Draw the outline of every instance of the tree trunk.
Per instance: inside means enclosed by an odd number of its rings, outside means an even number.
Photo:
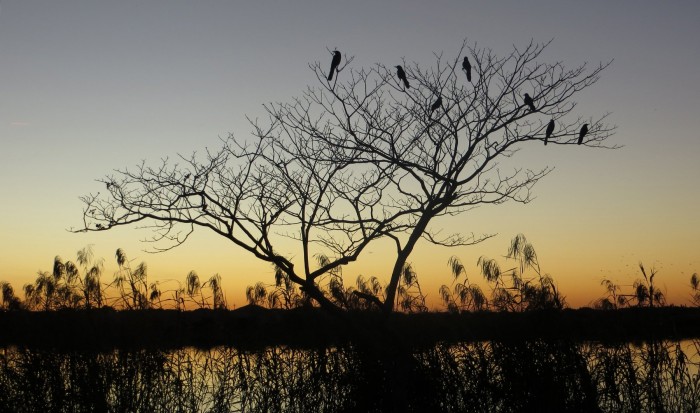
[[[401,275],[407,260],[415,246],[427,227],[430,220],[434,217],[436,212],[429,208],[421,217],[414,228],[408,240],[403,248],[399,249],[398,255],[395,264],[393,268],[390,282],[387,287],[386,298],[383,308],[385,313],[389,313],[393,312],[395,303],[396,295]]]

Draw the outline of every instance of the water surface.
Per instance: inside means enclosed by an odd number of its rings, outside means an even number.
[[[700,412],[699,341],[614,344],[529,341],[512,343],[492,342],[447,344],[411,351],[395,346],[368,345],[302,349],[278,346],[252,351],[226,347],[206,349],[188,348],[173,350],[120,350],[104,353],[74,352],[11,348],[0,349],[0,410],[10,412],[369,412],[377,411],[454,412],[518,412],[522,411],[583,412]]]

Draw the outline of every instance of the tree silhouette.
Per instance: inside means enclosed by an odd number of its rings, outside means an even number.
[[[340,267],[328,272],[325,281],[319,282],[319,289],[339,308],[347,310],[375,310],[383,308],[383,293],[387,289],[376,276],[366,277],[359,275],[356,280],[355,286],[346,287],[343,283]],[[259,282],[246,288],[246,298],[249,304],[271,308],[290,309],[310,305],[309,296],[299,289],[297,285],[291,281],[288,275],[281,268],[275,268],[275,283],[271,285]],[[423,312],[428,310],[425,302],[426,298],[421,289],[417,274],[410,264],[406,264],[402,273],[397,290],[399,308],[406,313]],[[316,255],[317,266],[326,266],[330,261],[328,257],[321,255]]]
[[[206,228],[282,271],[306,296],[328,309],[340,309],[329,290],[320,284],[331,273],[358,259],[370,244],[385,238],[394,244],[393,268],[380,302],[387,313],[397,306],[397,291],[410,256],[420,240],[444,246],[474,245],[492,235],[440,234],[438,217],[458,215],[482,204],[498,204],[510,200],[527,204],[533,185],[550,172],[550,168],[505,170],[499,167],[499,161],[514,156],[523,145],[544,140],[547,122],[553,118],[560,127],[548,142],[575,146],[583,118],[575,113],[574,95],[594,84],[608,64],[600,64],[588,71],[585,64],[569,70],[561,63],[542,63],[537,60],[547,45],[531,43],[504,56],[464,44],[453,60],[436,53],[435,64],[426,70],[416,63],[402,68],[416,83],[409,91],[396,82],[394,67],[378,64],[370,68],[353,69],[346,58],[344,81],[327,82],[325,63],[310,64],[318,83],[290,102],[263,105],[268,115],[265,121],[251,120],[253,138],[241,140],[228,136],[219,150],[153,166],[144,162],[134,168],[121,170],[101,180],[107,187],[107,193],[84,195],[83,227],[78,231],[102,231],[143,222],[153,230],[154,250],[167,250],[185,242],[196,228]],[[605,115],[598,119],[587,118],[590,128],[585,146],[602,148],[614,129],[604,124]],[[462,58],[468,54],[478,78],[473,84],[465,84],[461,69]],[[526,89],[538,103],[539,111],[523,111],[521,97]],[[291,239],[297,243],[298,254],[283,256],[276,247]],[[443,109],[427,117],[437,95]],[[329,259],[320,261],[313,258],[320,254]]]

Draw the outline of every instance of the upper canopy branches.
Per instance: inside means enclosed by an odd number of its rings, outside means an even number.
[[[133,169],[119,171],[103,180],[107,193],[84,196],[84,231],[94,231],[144,221],[154,229],[153,241],[171,242],[160,248],[167,249],[184,242],[195,227],[206,227],[286,272],[292,281],[303,284],[317,300],[323,300],[320,291],[313,291],[317,278],[355,260],[373,240],[386,237],[395,241],[398,253],[407,257],[419,237],[443,245],[463,245],[477,242],[484,237],[453,235],[441,237],[429,228],[432,218],[447,214],[456,214],[484,203],[499,203],[510,199],[527,203],[531,188],[550,169],[500,171],[498,161],[513,156],[523,144],[531,143],[603,147],[615,129],[604,123],[605,115],[595,119],[576,114],[575,94],[595,83],[609,63],[588,69],[585,64],[570,70],[561,63],[542,63],[537,60],[548,45],[531,43],[500,58],[490,50],[467,46],[465,42],[456,57],[448,59],[436,53],[434,66],[427,68],[401,61],[381,63],[369,69],[353,69],[339,51],[333,55],[330,76],[326,64],[310,64],[319,83],[288,103],[265,104],[266,121],[251,120],[253,138],[242,142],[229,135],[218,152],[207,152],[203,160],[193,156],[153,167],[142,164]],[[298,241],[303,270],[295,267],[291,258],[280,255],[275,249],[280,237]],[[330,258],[318,267],[313,257],[319,253]]]

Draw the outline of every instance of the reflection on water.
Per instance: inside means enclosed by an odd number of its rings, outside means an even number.
[[[556,412],[700,412],[699,343],[692,341],[610,345],[534,341],[518,343],[471,343],[443,345],[409,352],[375,346],[371,348],[345,347],[310,350],[276,347],[253,352],[224,347],[206,350],[186,349],[172,351],[140,350],[87,354],[11,348],[0,350],[0,412],[369,412],[373,411],[460,412],[519,412],[523,411]]]

